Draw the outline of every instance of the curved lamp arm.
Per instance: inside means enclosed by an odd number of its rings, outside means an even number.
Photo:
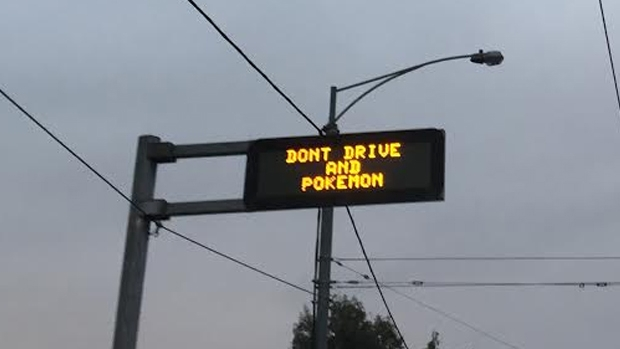
[[[382,80],[358,96],[340,112],[335,116],[333,123],[337,121],[349,110],[363,98],[381,86],[401,76],[426,66],[442,62],[469,58],[473,63],[484,64],[491,66],[500,64],[503,60],[503,55],[498,51],[483,52],[481,49],[478,53],[465,55],[453,56],[434,60],[390,73],[337,89],[337,92],[339,92],[364,85],[377,81]]]

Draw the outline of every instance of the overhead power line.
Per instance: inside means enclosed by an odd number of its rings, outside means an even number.
[[[557,282],[553,281],[535,282],[496,282],[448,281],[433,281],[414,280],[410,281],[383,281],[379,283],[387,287],[404,288],[420,288],[465,287],[527,287],[544,286],[567,287],[612,287],[620,286],[620,281],[577,281]],[[344,289],[365,289],[374,288],[374,282],[369,281],[370,277],[368,275],[346,265],[340,260],[334,260],[335,264],[363,278],[363,280],[355,280],[333,281],[335,288]]]
[[[379,293],[384,305],[391,320],[402,342],[406,349],[410,349],[409,348],[402,334],[387,302],[377,278],[371,263],[368,259],[367,253],[361,238],[355,221],[351,211],[349,207],[345,206],[348,215],[354,231],[362,252],[366,261],[368,268],[372,276],[375,285]]]
[[[520,347],[503,340],[496,336],[475,326],[468,323],[449,313],[427,303],[421,301],[416,298],[391,287],[386,287],[386,288],[399,295],[413,302],[422,307],[432,311],[465,327],[471,330],[500,344],[513,349],[520,349]]]
[[[287,102],[291,107],[314,128],[321,134],[323,134],[323,130],[305,113],[293,102],[291,98],[276,85],[248,56],[214,21],[205,11],[192,0],[186,0],[196,11],[200,13],[205,20],[211,25],[226,42],[230,44],[241,57]]]
[[[366,274],[360,272],[348,266],[337,260],[334,260],[334,263],[341,267],[354,273],[362,277],[366,280],[370,280],[372,278]]]
[[[620,94],[618,84],[611,47],[610,42],[607,25],[605,13],[602,0],[599,0],[599,5],[604,32],[611,69],[613,80],[617,101],[617,105],[620,113]]]
[[[68,145],[45,126],[35,117],[24,108],[20,104],[0,87],[0,93],[16,108],[41,130],[43,131],[51,138],[84,166],[124,200],[130,204],[133,208],[146,215],[145,211],[125,194],[114,184],[92,165],[81,156]],[[156,226],[167,231],[176,236],[205,249],[208,251],[253,271],[271,279],[306,293],[312,294],[312,292],[300,286],[294,284],[274,275],[264,271],[247,263],[200,243],[184,235],[165,226],[160,222],[155,222]]]
[[[379,262],[410,261],[414,261],[418,262],[425,261],[431,262],[436,261],[620,261],[620,256],[468,256],[430,256],[426,257],[375,257],[369,258],[370,261]],[[334,257],[333,261],[356,262],[364,262],[366,259],[351,257]]]
[[[599,287],[599,288],[620,286],[620,281],[580,281],[558,282],[454,282],[432,281],[417,281],[380,282],[382,285],[397,288],[447,288],[470,287],[577,287],[581,288],[588,287]],[[367,289],[374,288],[374,285],[364,280],[348,280],[344,281],[335,281],[335,288],[346,289]]]
[[[496,336],[480,328],[460,319],[454,315],[447,312],[439,308],[424,302],[395,288],[379,283],[380,285],[398,295],[405,298],[419,306],[438,314],[467,328],[504,346],[514,349],[520,349],[520,347],[503,340]],[[363,277],[365,279],[369,278],[367,275],[353,268],[347,267],[341,262],[335,261],[336,264]]]
[[[70,147],[66,143],[60,139],[36,118],[26,110],[15,100],[10,96],[0,87],[0,93],[16,108],[40,129],[50,137],[73,157],[76,159],[90,171],[94,174],[110,188],[114,191],[133,207],[143,213],[145,212],[115,185],[91,165],[81,156],[79,155]]]
[[[208,251],[226,259],[244,267],[262,275],[266,277],[284,284],[303,292],[313,295],[313,292],[307,289],[285,280],[281,278],[270,273],[264,271],[247,263],[223,253],[216,250],[206,245],[184,235],[179,233],[176,231],[165,226],[161,225],[161,229],[162,229],[190,243],[202,248]]]

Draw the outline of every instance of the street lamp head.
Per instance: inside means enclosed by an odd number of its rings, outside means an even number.
[[[489,66],[493,66],[501,64],[504,59],[503,54],[499,51],[491,51],[485,52],[481,49],[478,53],[471,55],[470,61],[474,63],[481,64],[485,64]]]

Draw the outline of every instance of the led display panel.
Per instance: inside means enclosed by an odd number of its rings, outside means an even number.
[[[261,210],[407,202],[444,200],[445,132],[438,129],[418,129],[413,130],[347,134],[332,136],[298,137],[256,140],[250,146],[247,159],[244,201],[249,210]]]

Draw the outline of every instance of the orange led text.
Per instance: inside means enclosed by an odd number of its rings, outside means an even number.
[[[316,191],[343,190],[358,189],[362,188],[366,189],[371,188],[380,188],[384,186],[384,173],[363,173],[365,174],[325,176],[302,177],[301,182],[301,188],[302,192],[306,192],[309,189],[313,189]]]
[[[389,158],[400,158],[402,144],[397,142],[354,144],[344,145],[336,151],[332,151],[332,147],[327,146],[294,148],[286,150],[285,163],[296,167],[300,164],[324,163],[324,172],[317,174],[316,169],[310,174],[301,176],[300,187],[301,192],[316,191],[332,191],[379,188],[383,188],[385,184],[385,172],[375,172],[369,173],[363,171],[364,163]]]
[[[344,145],[344,160],[359,159],[369,159],[393,157],[400,157],[401,155],[399,149],[401,146],[401,142],[391,142],[393,143],[378,144],[356,145],[353,146],[349,145]]]
[[[287,149],[286,152],[287,152],[286,163],[292,164],[295,163],[302,163],[315,162],[328,161],[331,148],[329,147],[318,147],[314,148]]]

